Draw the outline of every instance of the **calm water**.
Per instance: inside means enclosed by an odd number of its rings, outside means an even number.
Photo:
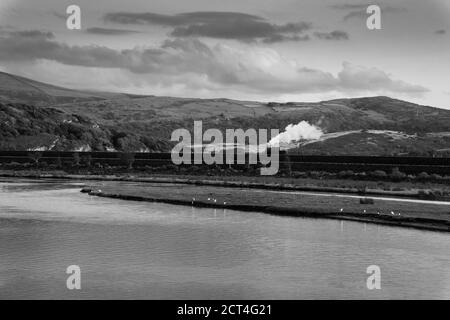
[[[163,204],[131,202],[93,197],[80,193],[80,184],[75,183],[23,181],[19,183],[0,182],[0,299],[19,298],[62,298],[79,299],[83,298],[208,299],[219,298],[223,299],[374,298],[427,298],[450,299],[450,234],[360,223],[271,216],[264,214],[225,210],[201,209]],[[66,290],[66,267],[73,264],[81,266],[81,291]],[[366,267],[374,264],[380,266],[382,290],[366,290]]]

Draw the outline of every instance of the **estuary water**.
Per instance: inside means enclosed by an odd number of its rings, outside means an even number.
[[[79,192],[83,183],[59,181],[1,180],[0,185],[0,299],[266,299],[450,299],[450,234],[404,228],[335,220],[283,217],[253,212],[243,212],[219,209],[204,209],[156,203],[136,202],[94,197]],[[72,265],[80,266],[81,273],[81,290],[68,290],[66,268]],[[381,289],[369,290],[366,284],[367,266],[378,265],[381,271]],[[172,186],[160,185],[169,192]]]

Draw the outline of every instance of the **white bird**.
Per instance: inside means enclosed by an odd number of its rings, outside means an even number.
[[[362,211],[365,213],[366,213],[366,210]]]
[[[395,214],[392,210],[391,213],[392,215],[396,215]]]
[[[340,212],[343,212],[343,208],[342,209],[341,207]]]
[[[226,202],[224,202],[224,205],[226,205]]]
[[[210,198],[206,199],[209,201],[210,201]]]

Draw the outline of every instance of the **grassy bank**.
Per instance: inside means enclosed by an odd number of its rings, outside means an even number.
[[[262,212],[279,215],[303,217],[341,219],[426,229],[444,231],[450,231],[450,206],[426,201],[420,203],[410,202],[406,199],[383,199],[375,197],[370,198],[354,195],[347,195],[328,193],[320,193],[239,188],[225,188],[217,186],[186,185],[172,184],[152,184],[110,181],[93,183],[84,190],[93,196],[107,197],[111,198],[136,201],[162,202],[172,204],[235,210]]]
[[[83,175],[68,174],[62,171],[3,171],[0,175],[4,177],[50,179],[70,179],[86,182],[91,195],[137,201],[151,201],[183,205],[262,212],[283,215],[352,220],[444,231],[450,231],[450,202],[441,204],[423,199],[430,198],[437,200],[435,194],[446,194],[449,185],[424,183],[401,182],[380,184],[375,182],[338,179],[325,179],[270,177],[222,176],[160,175]]]
[[[155,183],[179,183],[191,185],[198,185],[237,188],[251,188],[273,190],[328,192],[348,194],[355,194],[365,196],[391,196],[430,200],[450,201],[450,187],[446,182],[440,183],[400,181],[402,182],[371,181],[348,179],[326,178],[298,178],[274,176],[222,176],[200,175],[160,174],[147,174],[143,173],[106,175],[96,174],[70,174],[64,171],[56,171],[22,170],[18,171],[6,170],[0,170],[0,176],[7,177],[38,178],[53,178],[87,180],[122,181],[129,181]]]

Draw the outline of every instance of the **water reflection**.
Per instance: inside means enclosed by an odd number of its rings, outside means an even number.
[[[91,197],[79,193],[80,184],[57,182],[0,183],[0,298],[171,298],[192,299],[313,298],[443,298],[450,299],[449,238],[448,234],[343,221],[282,217],[256,213],[217,209],[203,209],[154,203],[142,203]],[[81,265],[83,290],[76,292],[65,289],[66,267],[73,264]],[[373,264],[380,265],[382,272],[382,290],[366,290],[366,267]]]

